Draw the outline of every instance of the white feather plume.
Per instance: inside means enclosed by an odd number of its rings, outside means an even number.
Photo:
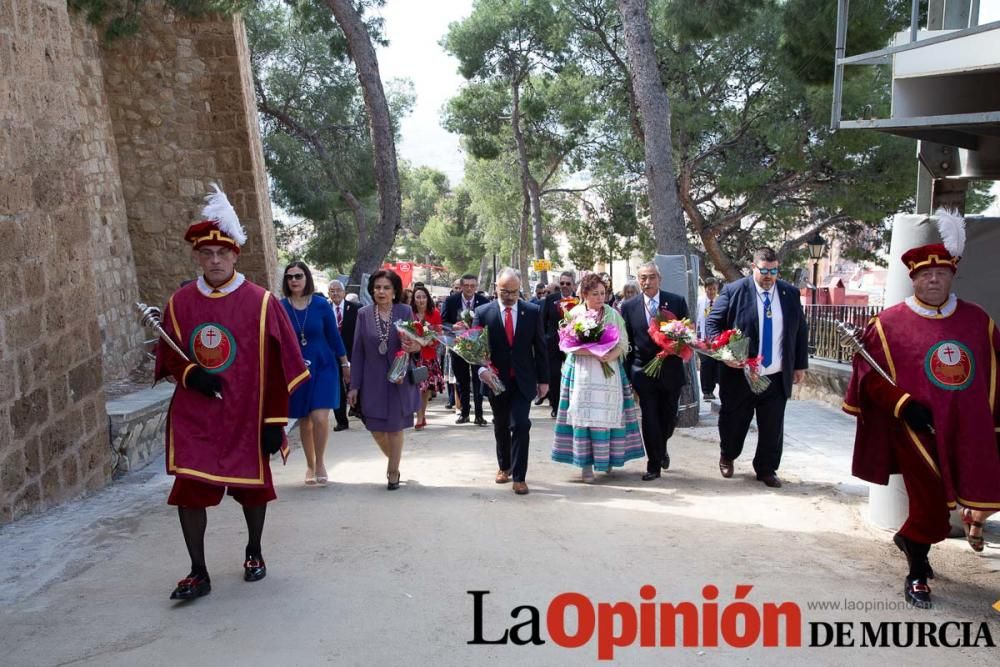
[[[208,194],[205,198],[206,204],[202,210],[202,219],[215,221],[219,229],[227,236],[231,238],[240,246],[246,243],[247,237],[246,233],[240,223],[237,215],[225,194],[216,183],[210,183],[215,192]]]
[[[963,256],[966,239],[966,227],[964,218],[960,216],[956,210],[941,207],[935,212],[936,218],[936,224],[944,246],[953,257],[959,257]]]

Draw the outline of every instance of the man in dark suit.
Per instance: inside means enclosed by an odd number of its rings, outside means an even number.
[[[706,321],[706,333],[710,338],[730,329],[738,329],[750,339],[748,354],[752,357],[762,355],[761,373],[770,380],[770,386],[760,394],[753,394],[738,363],[728,362],[721,368],[719,428],[721,448],[719,468],[723,478],[732,478],[735,460],[742,451],[751,420],[756,412],[758,443],[753,462],[756,478],[773,489],[782,485],[777,475],[783,447],[783,425],[785,405],[792,392],[792,385],[803,381],[808,363],[808,329],[798,290],[792,285],[777,278],[779,263],[777,255],[772,248],[761,248],[753,254],[752,275],[724,286]]]
[[[513,480],[513,491],[520,496],[529,492],[525,479],[528,464],[530,419],[529,415],[532,398],[546,393],[547,357],[539,307],[520,299],[520,273],[514,269],[506,268],[499,273],[496,281],[498,298],[495,302],[480,306],[475,312],[475,324],[487,327],[492,361],[497,375],[507,389],[497,396],[487,389],[494,372],[484,367],[478,370],[479,376],[484,379],[484,389],[490,392],[489,400],[493,411],[498,468],[495,482],[502,483]]]
[[[650,262],[639,267],[637,275],[641,293],[623,303],[621,309],[631,347],[625,361],[625,367],[639,401],[642,414],[641,429],[647,456],[647,470],[641,478],[646,481],[659,478],[661,469],[666,470],[671,465],[666,443],[672,435],[676,424],[679,400],[682,388],[688,381],[682,360],[673,354],[665,359],[658,378],[650,377],[642,370],[661,350],[649,336],[648,330],[651,319],[658,316],[667,319],[683,319],[689,315],[684,296],[660,290],[661,275],[655,263]]]
[[[563,311],[559,303],[561,299],[575,296],[576,281],[574,272],[566,270],[560,274],[558,283],[559,289],[546,296],[542,308],[542,321],[548,357],[548,385],[552,390],[548,397],[553,419],[557,416],[559,397],[559,391],[561,380],[561,367],[566,355],[559,349],[558,328],[563,316]],[[540,405],[545,395],[539,395],[539,400],[535,403]]]
[[[475,408],[475,425],[486,426],[482,408],[482,396],[479,378],[469,364],[452,352],[452,366],[458,387],[462,413],[455,423],[460,424],[469,423],[470,404],[470,390]],[[456,329],[465,328],[466,324],[463,320],[463,313],[468,312],[473,313],[480,306],[488,302],[485,296],[477,293],[478,281],[477,277],[471,274],[464,274],[460,280],[461,290],[447,298],[441,313],[443,324],[451,325]]]
[[[345,300],[346,294],[344,285],[338,280],[334,280],[329,284],[328,295],[335,313],[335,318],[346,349],[348,361],[352,355],[353,344],[359,306],[355,303]],[[333,430],[338,432],[349,428],[346,397],[347,391],[347,386],[343,384],[343,376],[342,379],[341,398],[339,406],[334,410],[336,424]]]

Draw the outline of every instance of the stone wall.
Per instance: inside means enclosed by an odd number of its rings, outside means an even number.
[[[276,289],[276,252],[244,31],[241,19],[181,20],[154,4],[137,37],[106,46],[82,17],[68,13],[66,0],[0,0],[0,524],[101,487],[110,480],[113,454],[104,383],[126,379],[143,362],[142,340],[149,335],[140,327],[132,303],[139,299],[160,306],[181,281],[196,275],[183,232],[196,219],[210,182],[216,179],[228,193],[249,235],[238,267],[257,283]],[[162,408],[138,418],[140,426],[118,424],[119,445],[129,467],[139,466],[159,451],[156,441],[162,438]]]
[[[148,303],[161,306],[182,281],[197,276],[189,245],[182,239],[187,226],[196,219],[212,181],[217,181],[229,197],[249,236],[237,267],[254,282],[274,289],[276,250],[253,95],[247,72],[248,56],[242,19],[192,20],[164,11],[149,13],[140,29],[140,37],[119,42],[104,48],[103,68],[118,154],[132,244],[135,256],[141,298]]]
[[[7,521],[33,509],[47,507],[105,484],[110,476],[110,451],[104,409],[101,335],[96,318],[99,306],[90,223],[96,211],[87,195],[86,113],[82,113],[70,24],[65,0],[0,0],[0,379],[0,521]]]
[[[792,398],[798,400],[820,400],[836,408],[840,409],[851,375],[851,365],[810,358],[805,382],[794,386]]]
[[[95,30],[78,17],[70,16],[73,27],[72,42],[79,102],[76,113],[80,120],[82,161],[79,165],[83,175],[82,185],[86,208],[82,213],[88,218],[98,299],[97,320],[101,331],[104,375],[106,381],[121,380],[142,364],[144,358],[142,345],[145,335],[133,305],[140,298],[118,166],[118,159],[104,87],[99,40]]]

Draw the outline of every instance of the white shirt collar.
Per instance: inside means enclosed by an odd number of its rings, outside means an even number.
[[[914,312],[922,317],[934,319],[942,319],[948,317],[954,313],[957,306],[957,298],[955,294],[951,293],[945,303],[938,308],[929,305],[919,301],[915,296],[910,296],[905,299],[906,305]]]
[[[203,275],[198,276],[196,284],[200,292],[206,296],[213,296],[226,295],[230,294],[240,287],[245,281],[245,276],[239,272],[235,272],[233,277],[226,283],[216,288],[209,285],[205,280]]]

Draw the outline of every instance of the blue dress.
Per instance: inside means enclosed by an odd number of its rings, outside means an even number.
[[[346,350],[337,326],[334,312],[328,301],[315,293],[306,309],[298,310],[293,308],[288,298],[281,300],[297,338],[301,339],[303,332],[307,345],[301,347],[302,356],[309,366],[310,379],[290,396],[289,417],[301,418],[318,409],[333,409],[339,406],[341,387],[339,358],[346,355]]]

